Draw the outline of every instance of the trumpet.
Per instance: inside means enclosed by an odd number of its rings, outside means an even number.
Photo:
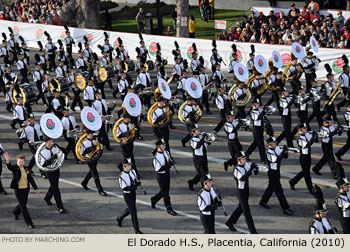
[[[272,106],[268,106],[264,107],[266,110],[267,115],[271,115],[277,111],[276,107]]]
[[[250,128],[249,127],[251,124],[251,120],[249,119],[239,119],[242,124],[242,127]]]
[[[211,142],[215,141],[217,137],[217,133],[214,131],[210,133],[202,132],[199,134],[204,136],[206,142]]]
[[[287,148],[288,152],[295,153],[300,153],[300,150],[297,148],[293,147],[289,147]]]

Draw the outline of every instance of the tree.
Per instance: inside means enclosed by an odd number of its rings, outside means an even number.
[[[100,0],[76,0],[77,2],[77,14],[76,16],[78,28],[82,28],[99,29],[100,27]]]
[[[177,8],[177,37],[189,37],[188,21],[188,17],[189,1],[187,0],[176,0]],[[181,21],[183,17],[186,18],[186,26],[181,26]]]

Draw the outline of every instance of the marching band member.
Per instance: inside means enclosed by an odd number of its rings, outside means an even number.
[[[238,87],[234,93],[234,101],[232,102],[239,102],[243,100],[246,97],[247,93],[247,88],[243,82],[239,82]],[[245,107],[246,106],[237,106],[237,118],[242,118],[240,119],[246,118]]]
[[[107,81],[110,89],[113,90],[114,90],[114,87],[113,87],[111,78],[106,78],[108,79],[105,81],[100,81],[100,84],[99,82],[98,87],[102,92],[104,98],[105,100],[104,84],[105,86],[106,81]],[[109,57],[110,57],[107,51],[103,51],[103,57],[101,59],[100,67],[105,68],[109,66]],[[97,73],[98,72],[98,68],[96,68]]]
[[[137,78],[136,83],[135,92],[138,92],[138,90],[148,90],[152,87],[152,83],[151,78],[149,72],[146,71],[146,66],[144,65],[141,66],[141,71]],[[148,108],[148,110],[151,106],[151,95],[147,94],[146,94],[142,96],[142,104],[147,106]]]
[[[342,83],[341,86],[344,96],[344,98],[341,102],[337,104],[337,109],[339,113],[340,109],[340,108],[344,106],[348,101],[346,97],[347,97],[349,86],[349,81],[350,75],[349,77],[350,72],[350,68],[348,64],[349,63],[348,58],[344,55],[343,54],[342,58],[344,62],[343,71],[343,73],[339,76],[338,81]]]
[[[324,208],[318,210],[316,210],[313,218],[309,226],[309,233],[312,234],[335,234],[335,228],[334,228],[326,217],[328,210]]]
[[[103,52],[106,52],[109,58],[109,61],[112,62],[113,48],[109,42],[109,40],[107,32],[104,32],[105,39],[104,42],[103,48]]]
[[[148,51],[145,45],[145,42],[144,41],[141,33],[139,33],[140,41],[140,47],[138,47],[140,58],[141,62],[144,62],[145,63],[147,59]]]
[[[13,104],[15,104],[15,102],[12,95],[14,87],[15,86],[11,83],[10,82],[7,86],[6,84],[6,94],[5,99],[6,105],[7,103],[6,110],[9,112],[13,112]]]
[[[19,124],[20,127],[24,127],[22,126],[23,122],[27,119],[28,114],[27,110],[23,104],[23,97],[21,93],[18,93],[16,97],[17,102],[13,112],[13,119],[10,125],[13,128],[11,129],[16,129],[16,124]]]
[[[292,215],[292,210],[291,210],[284,194],[280,180],[280,165],[283,158],[288,158],[288,152],[286,148],[282,148],[277,145],[277,141],[272,137],[267,140],[268,145],[268,149],[266,153],[268,164],[268,173],[267,171],[269,181],[268,186],[265,191],[259,203],[259,205],[266,209],[270,209],[271,207],[267,205],[267,204],[274,191],[278,199],[283,210],[283,214],[288,215]]]
[[[207,147],[210,143],[206,141],[206,134],[201,134],[198,127],[196,127],[192,129],[192,134],[193,136],[191,140],[191,147],[193,151],[193,162],[197,173],[194,178],[188,180],[189,189],[193,192],[193,185],[195,185],[199,182],[203,183],[207,174],[209,173],[208,168],[207,151]]]
[[[335,90],[336,86],[336,84],[334,80],[334,76],[330,71],[327,75],[327,79],[328,81],[323,84],[323,89],[324,95],[326,98],[326,100],[330,101],[332,92]],[[337,114],[336,114],[334,102],[323,105],[328,120],[332,120],[337,121]],[[347,77],[345,76],[348,76],[343,73],[341,78],[343,78],[343,81],[345,81]],[[341,87],[344,89],[345,91],[345,87]],[[342,85],[346,82],[342,82],[343,83]],[[339,103],[337,106],[338,107]]]
[[[101,90],[97,89],[95,93],[96,99],[92,106],[99,114],[101,117],[102,118],[110,114],[111,113],[108,109],[108,106],[106,100],[102,98],[102,95]],[[107,132],[106,133],[105,123],[102,123],[102,125],[98,135],[99,141],[105,145],[107,150],[112,151],[113,149],[110,145],[110,143]]]
[[[238,57],[237,53],[232,53],[232,59],[229,65],[228,69],[229,73],[234,73],[234,66],[238,63],[239,63],[238,59],[237,59]]]
[[[113,97],[116,98],[116,95],[119,90],[119,94],[120,92],[122,103],[124,100],[124,99],[128,92],[128,89],[131,84],[130,82],[130,85],[127,79],[126,73],[123,70],[121,73],[121,77],[118,83],[117,88],[113,93]]]
[[[282,111],[279,102],[279,92],[282,88],[282,84],[281,75],[278,71],[278,68],[274,67],[273,66],[273,71],[271,75],[269,76],[267,81],[271,87],[276,88],[276,90],[271,90],[272,95],[271,97],[265,105],[266,106],[268,106],[272,104],[273,102],[274,101],[278,110],[280,113],[281,115]]]
[[[307,103],[311,100],[311,96],[309,94],[305,94],[305,90],[303,88],[299,90],[299,93],[296,100],[296,104],[298,107],[297,116],[299,120],[299,125],[295,126],[291,133],[293,137],[295,136],[300,126],[305,124],[310,132],[311,130],[311,128],[307,121],[308,115],[308,105]]]
[[[60,119],[63,117],[63,113],[62,110],[65,105],[65,103],[64,98],[63,98],[58,90],[59,89],[53,89],[52,92],[54,97],[51,103],[51,106],[47,109],[49,109],[49,111],[47,110],[46,109],[46,113],[50,112],[50,110],[50,108],[59,119]]]
[[[52,39],[51,37],[46,35],[48,40],[48,42],[45,46],[47,55],[48,55],[48,71],[51,71],[51,69],[56,69],[55,59],[56,57],[56,52],[57,48],[53,42],[52,44]]]
[[[75,47],[75,42],[73,38],[71,37],[69,29],[67,25],[66,25],[63,27],[67,30],[65,32],[67,36],[66,37],[64,40],[66,48],[67,56],[68,60],[70,64],[70,68],[73,64],[72,49],[73,44]]]
[[[39,40],[38,43],[40,48],[39,53],[39,57],[35,56],[42,69],[45,73],[48,69],[47,70],[48,63],[47,65],[48,60],[46,58],[46,51],[43,47],[40,41]],[[39,43],[40,42],[40,45]]]
[[[12,28],[9,29],[10,33],[10,40],[8,40],[9,49],[13,56],[11,64],[12,65],[18,60],[17,55],[19,52],[17,51],[18,43],[15,39]]]
[[[6,65],[10,65],[12,63],[9,60],[8,49],[8,45],[6,39],[6,37],[3,41],[2,39],[2,43],[3,47],[2,45],[0,52],[0,57],[4,58],[3,59],[3,63]],[[4,34],[3,32],[2,34]]]
[[[200,61],[198,58],[198,54],[194,51],[193,50],[192,56],[191,67],[192,71],[192,75],[195,76],[199,75],[201,67],[201,66],[202,64],[202,68],[204,64],[199,63],[201,62]]]
[[[131,122],[131,116],[127,113],[126,113],[122,115],[123,119],[123,123],[120,124],[117,129],[117,137],[123,141],[120,142],[121,152],[123,156],[123,160],[129,160],[131,161],[132,169],[136,171],[137,174],[137,170],[133,151],[134,145],[135,137],[124,143],[124,141],[123,143],[124,138],[130,137],[132,128],[135,126]],[[123,162],[121,161],[118,166],[121,172],[122,170],[123,172]]]
[[[77,162],[78,163],[79,163],[75,152],[76,141],[75,140],[71,133],[73,130],[77,130],[81,127],[76,123],[75,117],[69,113],[69,109],[70,108],[66,107],[63,110],[63,116],[61,120],[63,128],[63,134],[64,138],[68,143],[67,147],[66,147],[64,152],[65,154],[65,158],[67,159],[69,152],[72,151],[74,157]]]
[[[217,50],[216,46],[217,48],[216,42],[214,39],[212,42],[213,49],[212,50],[212,54],[210,60],[212,67],[212,74],[213,72],[213,75],[216,70],[216,65],[220,65],[223,61],[222,57],[218,54]]]
[[[141,185],[141,182],[138,181],[136,173],[131,167],[131,162],[125,161],[123,165],[123,170],[119,177],[119,183],[120,187],[123,192],[124,200],[127,206],[127,207],[120,216],[116,218],[119,227],[122,227],[122,223],[123,219],[129,215],[131,215],[134,230],[136,234],[143,234],[140,230],[137,216],[136,201],[136,190],[138,185]]]
[[[28,167],[31,171],[35,164],[35,156],[37,148],[37,144],[38,142],[43,140],[43,135],[39,124],[35,122],[35,119],[34,114],[30,113],[28,116],[28,120],[27,118],[28,123],[24,129],[23,130],[20,136],[20,141],[19,146],[21,150],[24,142],[27,142],[28,144],[29,149],[33,155],[28,165]],[[46,176],[44,172],[40,171],[42,178],[46,178]]]
[[[157,179],[160,190],[157,194],[151,197],[151,205],[154,210],[157,203],[162,197],[168,214],[173,215],[171,216],[176,216],[177,214],[172,208],[170,200],[169,192],[170,188],[170,169],[172,165],[171,155],[166,149],[166,143],[161,140],[159,140],[155,143],[157,148],[157,152],[154,157],[153,162],[153,166],[157,174]]]
[[[164,140],[166,146],[166,150],[170,153],[169,138],[169,123],[171,120],[171,118],[168,119],[168,123],[165,123],[167,124],[162,123],[168,116],[172,117],[172,115],[168,115],[167,112],[167,107],[165,104],[165,99],[161,96],[160,96],[157,101],[158,107],[153,111],[152,118],[152,123],[156,125],[153,127],[153,131],[159,140],[162,139]]]
[[[249,176],[258,174],[258,166],[254,163],[247,163],[244,153],[238,152],[237,159],[238,162],[236,167],[234,169],[234,178],[236,182],[238,195],[239,204],[235,211],[231,215],[229,219],[225,223],[228,228],[232,231],[236,231],[233,224],[236,224],[242,213],[244,214],[248,228],[251,234],[257,234],[253,219],[251,215],[249,204],[248,202],[249,198]]]
[[[251,45],[251,53],[249,55],[249,59],[246,65],[246,67],[249,73],[249,77],[250,76],[253,74],[254,65],[255,51],[255,46],[253,45]]]
[[[197,202],[200,212],[200,219],[204,229],[204,233],[207,234],[215,234],[215,211],[218,207],[222,205],[222,202],[218,200],[218,199],[213,187],[214,183],[212,178],[208,177],[206,177],[203,183],[203,187],[197,196]]]
[[[25,55],[21,54],[20,53],[19,58],[17,62],[17,67],[22,77],[21,84],[25,83],[29,83],[28,76],[28,68],[24,58],[24,56]]]
[[[220,114],[220,121],[214,129],[214,131],[218,133],[222,127],[223,126],[224,126],[226,119],[226,114],[230,112],[231,108],[231,104],[230,104],[227,96],[224,92],[224,90],[223,88],[219,88],[218,91],[217,98],[216,96],[215,102]]]
[[[33,188],[36,192],[36,195],[40,193],[36,184],[33,178],[30,173],[30,171],[27,166],[24,166],[25,157],[22,155],[17,155],[16,159],[18,164],[12,165],[10,161],[10,156],[6,151],[3,155],[7,165],[7,168],[11,171],[13,176],[10,188],[14,189],[14,191],[18,204],[12,211],[13,215],[14,215],[16,220],[18,220],[18,217],[22,212],[24,220],[27,225],[29,229],[33,229],[34,227],[32,220],[30,216],[26,205],[27,205],[29,190],[30,190],[29,183],[31,184]]]
[[[35,71],[33,74],[33,79],[36,84],[37,89],[39,92],[39,93],[36,98],[36,103],[38,103],[39,99],[42,99],[44,105],[47,105],[47,102],[43,91],[42,88],[43,83],[44,79],[44,72],[45,71],[41,70],[41,66],[38,64],[36,64],[35,67]]]
[[[266,108],[268,107],[261,108],[259,103],[255,101],[252,105],[252,109],[250,115],[250,116],[253,121],[253,136],[254,140],[248,148],[245,153],[246,156],[249,161],[249,156],[253,153],[257,146],[259,150],[260,160],[260,161],[265,164],[266,162],[265,150],[264,141],[264,117],[266,114]]]
[[[59,187],[59,182],[60,172],[59,167],[57,170],[53,171],[47,171],[46,174],[50,184],[50,186],[46,195],[44,198],[45,202],[50,206],[52,205],[51,200],[52,197],[54,197],[56,203],[57,209],[60,213],[66,213],[66,211],[64,207],[62,202],[61,195]],[[43,140],[45,141],[45,148],[40,152],[41,158],[41,163],[40,161],[41,166],[45,168],[46,167],[52,164],[57,157],[57,153],[59,152],[59,148],[58,146],[53,144],[53,141],[51,137],[45,136]]]
[[[77,102],[80,109],[81,110],[83,110],[84,106],[83,105],[80,97],[81,89],[77,86],[75,82],[76,70],[75,66],[71,66],[71,73],[69,76],[69,80],[71,84],[71,88],[74,95],[74,98],[70,107],[72,111],[76,111],[75,109]]]
[[[172,94],[173,97],[176,96],[179,91],[182,93],[183,100],[186,101],[186,85],[189,74],[185,69],[184,69],[182,73],[183,74],[179,81],[178,80],[178,84],[177,88]]]
[[[338,129],[337,129],[332,125],[331,120],[325,120],[322,127],[320,131],[322,138],[322,149],[323,155],[322,157],[312,169],[316,175],[322,175],[320,171],[324,165],[328,162],[329,167],[330,167],[333,174],[334,175],[335,173],[333,163],[334,165],[335,159],[333,155],[333,136],[337,134],[338,133]]]
[[[44,74],[44,79],[42,85],[42,91],[44,95],[47,100],[47,107],[50,107],[51,105],[51,103],[53,99],[54,98],[52,93],[50,91],[49,84],[50,74],[46,72]]]
[[[7,195],[7,192],[4,190],[1,179],[2,169],[2,162],[1,155],[2,157],[5,152],[1,144],[0,145],[0,194],[3,195]]]
[[[177,58],[176,56],[175,61],[175,65],[173,69],[173,79],[174,81],[178,81],[182,75],[183,69],[180,58]]]
[[[347,139],[345,145],[335,153],[335,155],[337,158],[337,159],[341,161],[343,159],[341,158],[350,148],[350,130],[347,130]],[[350,127],[350,104],[348,104],[346,108],[347,111],[345,112],[344,117],[346,124],[346,126]]]
[[[78,53],[79,57],[76,60],[76,64],[75,64],[77,69],[79,69],[83,72],[87,71],[87,66],[85,60],[84,54],[82,50],[79,50]]]
[[[214,70],[212,77],[210,78],[216,82],[216,87],[218,88],[222,87],[223,82],[227,80],[226,79],[222,71],[221,72],[221,68],[220,64],[216,64],[215,67],[215,72]]]
[[[315,65],[315,60],[319,60],[313,56],[313,52],[309,51],[308,50],[305,60],[303,58],[303,67],[305,71],[306,87],[306,91],[308,94],[310,90],[312,85],[312,82],[315,78],[316,80]]]
[[[241,151],[242,151],[242,146],[238,138],[238,131],[242,124],[239,120],[235,120],[235,118],[232,112],[232,110],[227,116],[226,122],[224,126],[224,131],[226,132],[228,141],[228,148],[232,158],[224,162],[224,168],[226,172],[228,170],[228,166],[237,165],[236,154],[237,153]]]
[[[305,182],[310,193],[310,194],[314,194],[313,193],[312,191],[313,187],[310,174],[311,160],[311,146],[317,139],[317,135],[313,132],[312,134],[307,132],[307,127],[303,126],[298,129],[300,135],[297,141],[299,148],[300,155],[299,156],[300,164],[302,169],[303,170],[298,173],[291,179],[289,181],[290,186],[292,190],[295,190],[295,186],[300,180],[300,179],[304,177]]]
[[[89,77],[88,84],[84,90],[84,95],[83,95],[85,103],[86,102],[87,102],[89,107],[92,107],[92,103],[94,102],[95,98],[95,92],[96,90],[93,84],[93,81]]]
[[[57,68],[56,69],[56,77],[61,77],[66,78],[67,74],[67,68],[64,64],[64,63],[60,58],[59,63],[59,64]]]
[[[206,68],[203,66],[201,67],[200,68],[200,73],[198,79],[200,83],[202,86],[203,91],[202,96],[202,105],[205,105],[207,115],[208,114],[212,114],[210,110],[209,103],[209,96],[208,89],[207,89],[210,83],[209,83],[211,80],[210,81],[206,72]]]
[[[323,122],[321,108],[320,102],[321,100],[321,86],[320,88],[317,84],[317,81],[312,81],[312,86],[310,90],[310,93],[312,97],[312,107],[313,111],[311,115],[307,118],[307,122],[309,125],[311,121],[316,117],[319,126],[321,129]]]
[[[187,131],[189,132],[185,137],[181,139],[182,145],[184,147],[186,147],[186,143],[191,140],[191,134],[192,130],[195,126],[196,121],[195,120],[195,115],[197,108],[198,105],[194,104],[194,97],[193,99],[190,95],[187,99],[187,104],[184,110],[183,111],[183,116],[185,119],[189,119],[190,123],[188,124],[186,124]]]
[[[255,78],[251,86],[252,99],[256,101],[261,105],[262,105],[261,98],[261,93],[259,96],[258,92],[263,85],[263,83],[262,74],[257,71],[255,75]]]
[[[81,184],[84,190],[90,190],[87,186],[89,180],[93,177],[97,190],[98,188],[98,192],[101,196],[105,196],[108,194],[104,192],[104,191],[100,181],[99,176],[97,169],[98,160],[96,160],[88,162],[89,171],[85,177]],[[86,156],[94,150],[99,143],[96,140],[94,136],[94,132],[90,130],[85,131],[87,135],[87,139],[82,143],[81,150],[80,150],[83,156]]]
[[[294,103],[294,98],[295,97],[291,98],[288,96],[288,92],[285,91],[281,93],[280,106],[282,110],[281,120],[284,128],[283,132],[278,136],[277,141],[279,144],[285,137],[288,147],[294,147],[293,144],[293,138],[291,132],[291,126],[292,122],[291,115],[291,107]]]
[[[336,197],[336,201],[335,201],[340,217],[340,222],[343,229],[343,233],[345,234],[349,234],[350,232],[350,188],[349,183],[346,179],[342,179],[337,185],[339,189],[339,191]]]
[[[300,81],[299,80],[300,76],[298,74],[299,70],[301,67],[298,63],[298,58],[297,58],[293,55],[292,59],[291,57],[291,62],[292,64],[288,70],[287,73],[287,77],[294,77],[290,80],[289,80],[291,87],[293,91],[291,92],[295,95],[297,95],[299,90],[301,87],[302,86]]]

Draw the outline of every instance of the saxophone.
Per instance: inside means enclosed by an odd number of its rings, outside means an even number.
[[[323,107],[325,107],[327,105],[329,106],[333,104],[333,103],[336,98],[342,91],[341,87],[340,87],[342,83],[340,82],[339,81],[336,85],[336,87],[332,92],[328,100],[325,102]]]

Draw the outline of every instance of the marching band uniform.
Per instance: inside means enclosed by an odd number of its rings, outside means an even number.
[[[214,131],[218,133],[222,127],[223,126],[224,126],[226,119],[226,114],[230,111],[230,107],[227,103],[229,102],[228,97],[224,92],[224,91],[221,87],[215,100],[216,105],[219,111],[221,121],[220,119],[220,121],[214,129]]]
[[[12,211],[14,215],[16,220],[18,220],[18,216],[22,213],[25,222],[31,230],[34,226],[28,211],[27,206],[28,196],[30,189],[29,184],[31,184],[34,190],[38,192],[38,188],[27,166],[20,167],[17,165],[12,165],[10,160],[6,161],[7,167],[12,173],[12,179],[11,183],[10,188],[14,189],[14,192],[18,203]]]
[[[79,69],[83,72],[87,71],[87,66],[83,55],[82,53],[76,61],[76,65],[77,69]]]
[[[178,80],[179,80],[182,75],[183,71],[183,68],[181,64],[179,58],[178,60],[177,58],[176,63],[173,69],[173,80],[177,81]]]
[[[181,139],[181,140],[183,147],[185,147],[187,142],[190,141],[191,137],[191,132],[194,127],[195,123],[196,123],[195,119],[195,115],[197,108],[198,105],[194,104],[190,105],[189,102],[189,101],[193,101],[193,97],[189,97],[187,101],[187,105],[185,107],[183,111],[183,116],[184,118],[189,120],[191,122],[188,124],[186,124],[187,131],[189,132],[185,137]]]
[[[341,157],[343,155],[350,149],[350,130],[347,130],[347,139],[345,145],[335,153],[335,157],[336,156],[338,160],[342,160]],[[347,110],[344,115],[345,123],[346,121],[346,126],[349,126],[350,128],[350,109],[348,104]]]
[[[60,66],[60,64],[56,69],[56,77],[61,77],[66,78],[67,69],[65,65]]]
[[[287,96],[283,97],[283,94],[280,100],[280,106],[282,110],[282,114],[281,119],[283,126],[284,129],[282,133],[278,136],[277,141],[278,143],[282,141],[285,137],[288,147],[294,147],[293,144],[293,138],[291,132],[291,126],[292,122],[291,115],[291,107],[294,102],[294,98],[291,98]]]
[[[316,82],[315,86],[314,84],[310,90],[310,94],[312,95],[312,108],[313,110],[312,114],[308,117],[307,122],[308,124],[316,117],[319,127],[323,127],[322,126],[323,121],[322,116],[320,103],[321,97],[321,87],[318,87]]]
[[[89,180],[93,177],[96,187],[98,191],[101,196],[105,196],[107,195],[104,191],[100,181],[99,175],[97,169],[98,160],[96,160],[88,162],[89,171],[85,177],[81,184],[84,190],[90,190],[87,186]],[[87,138],[82,144],[81,146],[81,150],[80,150],[83,156],[87,156],[89,153],[95,149],[96,139],[92,138],[92,139]],[[94,133],[88,130],[87,133]]]
[[[67,160],[67,156],[71,150],[76,160],[77,161],[78,161],[75,151],[76,142],[73,136],[69,133],[67,133],[68,129],[70,131],[75,130],[80,128],[79,125],[77,125],[75,118],[73,115],[69,115],[69,110],[70,109],[66,108],[63,110],[66,112],[61,120],[63,128],[63,134],[64,138],[68,143],[67,148],[66,146],[64,153],[65,153],[65,157]]]
[[[46,174],[50,184],[50,186],[46,195],[44,198],[45,201],[49,206],[52,205],[51,201],[50,201],[53,196],[54,198],[56,203],[57,209],[60,213],[65,213],[66,211],[63,206],[59,185],[60,172],[59,167],[57,170],[53,171],[47,171]],[[40,164],[44,168],[51,165],[57,157],[57,153],[59,152],[59,147],[55,145],[54,145],[50,148],[46,147],[40,152],[41,158]],[[47,137],[45,137],[45,138],[45,142],[49,140],[51,139]]]
[[[48,64],[49,66],[47,70],[50,71],[52,70],[50,69],[56,69],[56,65],[55,61],[56,53],[57,48],[54,43],[53,44],[51,40],[51,42],[46,44],[45,46],[48,57]]]
[[[113,93],[113,97],[116,98],[116,95],[119,90],[119,94],[120,92],[122,103],[124,100],[124,99],[128,92],[129,84],[129,83],[126,77],[126,74],[123,75],[125,75],[124,78],[122,74],[122,76],[118,83],[116,90]]]
[[[256,108],[253,108],[250,114],[250,116],[253,121],[253,136],[254,140],[248,148],[245,153],[248,158],[258,146],[259,151],[260,159],[262,163],[266,163],[265,149],[264,142],[264,117],[266,114],[266,110],[262,108],[258,107],[259,108],[255,107]],[[255,103],[256,107],[257,103]]]
[[[12,32],[10,35],[10,40],[8,40],[9,49],[11,52],[13,56],[13,58],[11,64],[12,65],[13,65],[15,61],[16,63],[18,59],[16,54],[20,52],[17,52],[16,47],[19,44],[15,41],[14,36]]]
[[[298,107],[297,116],[299,119],[299,125],[295,126],[291,133],[293,137],[294,137],[297,132],[299,127],[305,124],[310,132],[311,130],[311,128],[307,121],[308,115],[308,105],[307,103],[311,100],[311,96],[308,95],[303,93],[304,91],[302,88],[299,92],[299,95],[296,100],[296,104]]]
[[[268,173],[267,171],[269,181],[268,186],[265,191],[259,203],[262,206],[267,209],[271,209],[267,204],[274,191],[278,199],[283,210],[283,214],[290,215],[293,213],[290,209],[289,205],[283,192],[282,186],[280,180],[280,164],[283,158],[288,158],[288,151],[283,148],[276,146],[275,148],[269,147],[266,153],[268,164]],[[268,139],[268,144],[275,143],[277,142],[272,138]]]
[[[310,193],[311,195],[313,187],[310,174],[311,160],[311,146],[315,141],[317,137],[316,135],[308,133],[309,132],[302,132],[299,137],[297,141],[299,148],[300,155],[299,156],[300,163],[302,170],[293,177],[289,182],[290,185],[292,190],[295,190],[295,186],[300,180],[300,179],[304,177],[305,182]]]
[[[56,116],[60,119],[62,119],[63,115],[62,110],[65,104],[64,98],[63,97],[59,95],[55,95],[52,101],[51,100],[51,105],[45,113],[46,113],[50,112],[48,110],[52,109],[52,110]],[[57,90],[52,91],[56,93],[59,94],[57,91]]]
[[[151,78],[149,73],[145,71],[147,69],[143,66],[141,69],[141,71],[137,78],[136,83],[135,92],[138,93],[138,90],[142,90],[141,91],[145,88],[148,88],[152,86],[152,83]],[[142,104],[147,106],[148,108],[148,110],[151,106],[151,95],[147,94],[143,94],[145,95],[142,95]]]
[[[137,219],[136,198],[136,189],[140,182],[138,181],[137,176],[135,171],[131,169],[129,172],[125,171],[125,170],[120,174],[119,179],[119,183],[120,187],[123,192],[124,200],[127,206],[127,207],[117,219],[118,224],[121,228],[123,219],[129,215],[131,215],[133,225],[135,233],[139,234],[143,234],[142,233],[139,228],[138,217]]]
[[[336,83],[334,81],[330,81],[331,80],[329,77],[329,81],[325,82],[323,85],[324,95],[325,93],[326,100],[330,100],[330,97],[333,91],[336,87]],[[325,111],[327,116],[327,120],[332,120],[337,121],[337,114],[336,114],[334,102],[331,104],[329,104],[325,105]],[[342,75],[345,81],[345,77],[346,78],[344,74]],[[338,103],[337,108],[339,105]]]
[[[7,44],[6,40],[3,40],[2,43],[3,43],[3,47],[1,47],[0,53],[0,57],[4,58],[3,59],[4,64],[7,65],[11,64],[10,60],[9,62],[9,58]]]
[[[215,82],[216,83],[216,87],[218,88],[222,87],[223,81],[227,80],[226,79],[223,73],[220,69],[220,65],[216,65],[216,69],[213,73],[212,77],[211,77]]]
[[[257,102],[261,105],[262,105],[261,99],[261,95],[258,94],[259,89],[263,86],[263,80],[261,78],[261,74],[259,73],[255,74],[260,77],[258,78],[257,76],[254,80],[251,86],[252,99]]]
[[[216,194],[213,187],[203,187],[197,196],[197,202],[200,212],[200,219],[202,224],[204,228],[204,233],[207,234],[215,234],[215,211],[220,204],[219,202]],[[205,182],[206,184],[207,182],[208,181],[213,181],[210,179]]]
[[[326,209],[322,209],[320,210],[316,210],[316,212],[309,226],[309,233],[312,234],[335,234],[334,228],[332,226],[328,219],[325,217],[320,216],[320,213],[323,212],[327,212],[327,210]]]
[[[199,59],[197,59],[197,57],[196,57],[192,59],[191,63],[192,75],[195,76],[199,75],[200,73],[200,64],[201,66]],[[195,54],[196,56],[197,56],[197,54]],[[192,56],[193,58],[193,55]]]
[[[169,123],[172,119],[170,117],[167,124],[160,124],[167,116],[166,112],[167,110],[167,106],[161,106],[163,107],[158,106],[153,112],[152,117],[152,123],[156,125],[152,128],[158,140],[163,139],[165,143],[166,147],[166,149],[170,154],[169,137]],[[165,100],[162,96],[158,98],[158,104],[164,101],[166,101]],[[168,116],[172,117],[172,114]]]
[[[341,87],[344,95],[344,99],[339,103],[338,102],[337,107],[338,111],[340,111],[340,108],[344,106],[348,101],[346,98],[347,94],[348,94],[349,84],[350,77],[349,74],[349,67],[348,65],[344,65],[343,68],[343,72],[339,77],[338,82],[340,82],[342,83],[340,87]],[[334,105],[333,106],[334,108]]]
[[[235,102],[239,102],[243,100],[246,97],[247,89],[245,86],[242,87],[238,87],[234,93],[234,100]],[[246,106],[237,106],[237,118],[242,118],[240,119],[246,118],[245,107]],[[240,83],[239,86],[242,84],[245,85],[243,84],[245,83]]]
[[[228,148],[231,155],[231,158],[225,162],[224,163],[225,171],[227,171],[227,167],[229,166],[236,165],[237,163],[236,157],[236,153],[242,151],[242,146],[238,138],[238,131],[242,125],[240,121],[238,120],[232,120],[232,122],[229,121],[229,117],[231,117],[231,115],[229,115],[227,121],[224,126],[224,131],[226,132],[228,141]]]
[[[254,175],[258,174],[258,170],[257,166],[253,163],[246,163],[243,165],[242,163],[237,165],[234,169],[234,178],[236,182],[239,204],[235,210],[225,224],[228,226],[231,231],[235,231],[233,224],[236,224],[242,213],[244,214],[248,228],[251,234],[255,234],[257,233],[251,213],[248,201],[249,199],[249,177],[254,174]],[[237,158],[243,158],[241,156]]]
[[[75,111],[75,108],[77,103],[81,110],[83,110],[84,106],[83,105],[80,97],[81,89],[79,88],[78,87],[75,82],[75,74],[74,65],[71,69],[72,72],[71,73],[69,77],[69,80],[71,84],[72,91],[74,95],[74,98],[70,107],[71,109],[71,110]]]
[[[66,34],[69,35],[64,39],[66,48],[67,56],[71,62],[72,65],[72,47],[73,43],[75,46],[75,41],[73,39],[70,35],[69,31],[67,32],[66,30]]]
[[[271,105],[274,100],[276,105],[276,106],[279,112],[281,113],[281,108],[279,102],[279,92],[282,88],[282,84],[281,75],[280,73],[272,73],[268,78],[268,82],[271,87],[276,88],[278,89],[274,90],[271,90],[272,95],[271,97],[265,105],[266,106],[267,106]],[[278,70],[277,67],[276,70]]]
[[[87,102],[89,107],[92,107],[92,103],[94,102],[95,98],[95,91],[96,91],[95,87],[91,84],[92,85],[87,85],[85,89],[84,88],[84,93],[83,98],[84,96],[84,101]]]
[[[174,97],[179,91],[183,94],[182,95],[184,102],[187,100],[186,97],[186,86],[188,75],[188,74],[186,70],[184,70],[183,73],[183,75],[178,82],[178,85],[176,90],[172,93],[172,97]]]
[[[44,105],[48,104],[47,103],[45,97],[45,96],[42,89],[43,81],[43,74],[44,74],[43,70],[40,70],[40,68],[37,68],[33,74],[33,79],[36,84],[37,89],[39,92],[36,99],[36,103],[38,102],[41,97],[42,100]]]
[[[108,107],[107,103],[105,99],[99,99],[97,98],[93,104],[92,107],[97,111],[99,115],[107,116],[107,115],[111,113],[108,111]],[[108,150],[110,151],[114,149],[110,146],[110,143],[107,132],[106,133],[105,123],[103,122],[98,135],[99,141],[105,145],[107,150]],[[102,91],[98,90],[96,91],[96,95],[101,94],[101,92]]]
[[[250,76],[253,74],[254,60],[250,58],[246,64],[246,67],[249,73],[249,77]]]
[[[349,187],[349,183],[344,181],[342,181],[343,185],[339,185],[339,193],[337,194],[335,203],[338,209],[338,210],[340,217],[340,222],[342,226],[344,235],[345,234],[350,234],[350,198]]]
[[[151,205],[154,210],[156,204],[159,200],[163,198],[164,204],[168,213],[174,216],[178,214],[172,209],[169,193],[170,187],[170,169],[172,165],[172,162],[170,154],[167,150],[163,149],[165,144],[161,139],[156,142],[157,148],[157,152],[154,157],[153,162],[153,166],[157,174],[157,181],[160,188],[159,192],[151,198]]]
[[[298,75],[298,68],[300,67],[297,63],[292,65],[291,65],[287,72],[287,76],[290,77],[295,76],[290,80],[289,81],[294,95],[297,95],[299,90],[301,87],[302,86],[300,81],[299,80],[300,77]],[[296,58],[292,58],[292,62],[294,60],[298,61],[297,60]]]
[[[320,171],[324,165],[328,162],[329,167],[330,167],[333,174],[335,174],[334,167],[333,165],[335,161],[333,154],[333,136],[338,133],[338,130],[333,126],[328,124],[330,123],[326,121],[326,125],[323,125],[321,129],[320,130],[321,135],[323,135],[322,140],[322,149],[323,155],[322,157],[312,169],[317,175],[321,175]]]
[[[204,67],[203,67],[200,72],[198,79],[200,83],[201,84],[203,89],[202,98],[202,105],[205,105],[206,110],[207,114],[211,114],[209,104],[209,94],[207,89],[203,87],[207,87],[209,83],[209,79]],[[203,68],[204,70],[202,70]]]
[[[46,56],[44,50],[42,54],[41,53],[39,57],[40,61],[38,63],[41,67],[41,68],[45,73],[47,70],[47,61]]]
[[[219,64],[223,61],[221,56],[218,54],[216,48],[213,48],[212,51],[212,55],[210,59],[211,65],[212,65],[212,69],[213,75],[216,70],[216,65],[221,65]]]
[[[22,124],[27,118],[27,110],[23,104],[17,103],[13,112],[13,119],[10,125],[13,129],[15,129],[15,125],[18,123],[22,128]],[[18,95],[18,97],[21,97],[21,95]]]
[[[310,90],[312,85],[312,82],[315,78],[316,80],[315,65],[315,60],[319,60],[312,57],[313,53],[309,51],[307,54],[306,58],[303,61],[303,67],[305,72],[306,86],[306,91],[308,94]]]
[[[17,67],[22,77],[21,84],[25,83],[29,83],[28,76],[28,70],[27,65],[24,58],[23,59],[23,55],[21,55],[21,57],[17,62]]]

